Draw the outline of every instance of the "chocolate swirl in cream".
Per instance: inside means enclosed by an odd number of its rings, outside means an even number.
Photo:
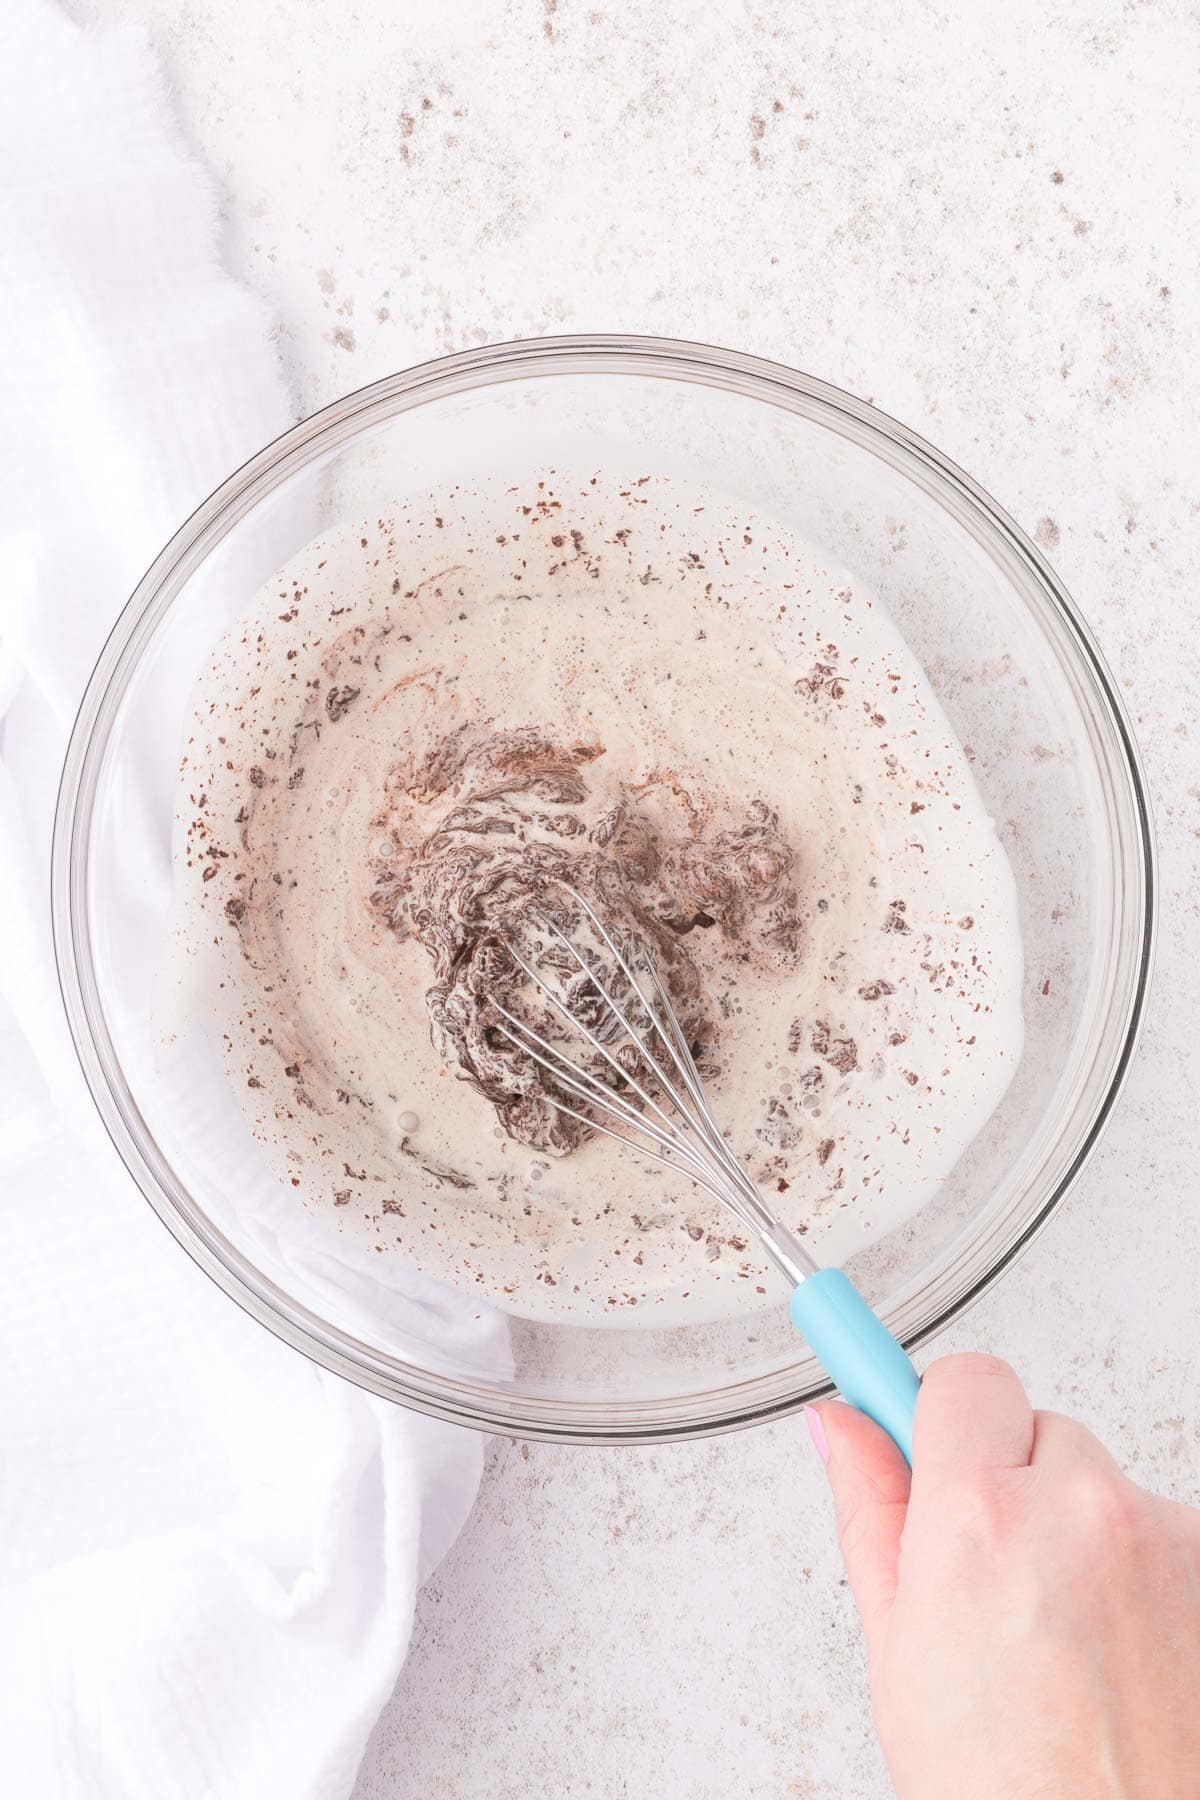
[[[430,954],[436,979],[426,996],[434,1045],[490,1101],[509,1135],[532,1148],[563,1156],[591,1133],[575,1113],[582,1102],[506,1034],[496,999],[549,1042],[563,1037],[556,1011],[527,978],[519,962],[537,967],[563,1004],[631,1068],[636,1059],[620,1025],[548,922],[581,947],[620,1004],[629,999],[628,984],[571,895],[583,896],[618,942],[650,952],[703,1066],[713,1059],[715,1031],[697,969],[683,941],[694,929],[718,930],[731,952],[765,913],[767,933],[795,946],[799,931],[795,890],[787,883],[793,857],[770,810],[760,801],[740,826],[709,833],[706,809],[690,807],[691,833],[663,837],[631,791],[590,826],[582,810],[589,798],[586,770],[603,752],[596,742],[559,743],[538,727],[497,730],[463,724],[417,762],[397,764],[388,777],[391,806],[372,822],[386,836],[375,845],[371,902],[400,939],[414,933]],[[599,1079],[613,1080],[611,1065],[577,1038],[569,1041],[569,1053]],[[409,834],[415,813],[437,814],[436,822],[415,842]]]

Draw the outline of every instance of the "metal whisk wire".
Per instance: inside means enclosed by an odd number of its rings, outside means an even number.
[[[582,910],[639,1003],[649,1024],[640,1030],[570,937],[542,912],[538,922],[562,944],[613,1017],[671,1109],[668,1113],[645,1082],[569,1009],[539,971],[509,943],[506,948],[519,969],[565,1023],[597,1053],[642,1103],[641,1109],[599,1076],[578,1064],[493,996],[493,1004],[505,1023],[496,1028],[571,1093],[580,1097],[591,1110],[580,1111],[549,1093],[546,1098],[557,1111],[622,1142],[655,1160],[673,1160],[698,1184],[728,1207],[760,1240],[765,1250],[793,1285],[817,1271],[817,1263],[793,1235],[776,1218],[727,1143],[714,1116],[693,1057],[663,981],[648,954],[639,971],[652,991],[649,999],[637,973],[587,899],[563,883],[563,891]],[[649,1047],[648,1037],[666,1051],[669,1067]],[[626,1128],[618,1131],[595,1116],[597,1110]]]

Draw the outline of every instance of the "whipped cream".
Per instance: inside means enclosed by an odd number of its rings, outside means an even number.
[[[230,1078],[255,1133],[301,1203],[431,1274],[527,1315],[632,1322],[714,1317],[779,1300],[777,1281],[739,1221],[664,1164],[562,1120],[496,1050],[464,968],[479,951],[480,894],[526,898],[558,870],[636,914],[699,1041],[710,1099],[734,1146],[785,1222],[830,1261],[909,1218],[932,1194],[1000,1100],[1021,1053],[1021,944],[1013,879],[968,763],[923,672],[871,595],[772,520],[680,482],[550,474],[520,487],[459,488],[316,541],[267,585],[206,670],[181,771],[177,842],[181,979],[223,1047]]]

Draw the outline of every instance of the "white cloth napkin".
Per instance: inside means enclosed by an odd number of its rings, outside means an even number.
[[[374,1400],[313,1367],[243,1315],[192,1266],[139,1196],[95,1119],[63,1024],[49,937],[47,859],[57,775],[74,711],[103,636],[150,558],[189,511],[232,468],[289,421],[289,407],[262,307],[219,269],[216,214],[207,182],[182,152],[154,60],[138,34],[82,31],[44,0],[7,0],[0,17],[0,343],[0,1209],[0,1762],[5,1790],[28,1800],[320,1800],[349,1793],[368,1733],[405,1656],[417,1582],[454,1538],[475,1495],[482,1441]]]

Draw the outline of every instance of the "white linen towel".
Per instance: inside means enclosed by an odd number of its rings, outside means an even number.
[[[456,1535],[477,1490],[482,1440],[375,1400],[311,1366],[245,1316],[196,1269],[151,1214],[95,1120],[63,1023],[49,936],[48,853],[57,776],[75,708],[103,637],[146,564],[195,503],[290,418],[263,308],[219,269],[215,205],[204,177],[182,152],[154,59],[138,34],[81,30],[45,0],[8,0],[0,20],[0,182],[3,186],[0,543],[0,1333],[0,1758],[6,1791],[27,1800],[325,1800],[349,1793],[367,1736],[405,1656],[417,1583]]]

